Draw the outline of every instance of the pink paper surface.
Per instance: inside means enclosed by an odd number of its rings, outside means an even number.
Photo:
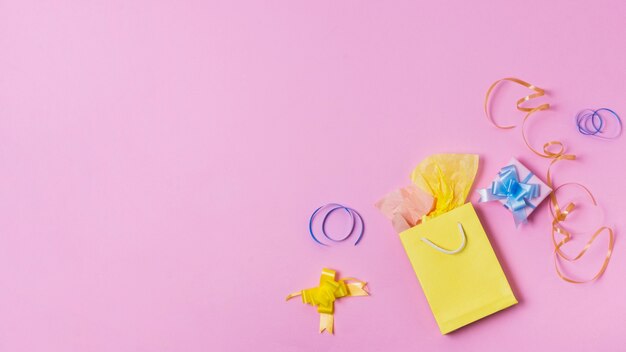
[[[626,1],[531,1],[514,5],[498,1],[465,2],[365,1],[62,1],[4,0],[0,8],[0,351],[503,351],[614,351],[622,348],[626,323],[626,252],[623,241],[626,158],[626,137],[608,143],[579,135],[573,124],[576,111],[607,106],[626,117],[626,46]],[[539,149],[548,140],[561,139],[579,159],[555,167],[555,182],[581,181],[595,193],[618,236],[613,259],[604,277],[594,284],[574,286],[560,281],[554,273],[546,202],[538,208],[530,223],[517,232],[498,202],[475,207],[520,304],[444,337],[440,335],[421,289],[393,228],[372,204],[383,195],[410,182],[409,174],[419,161],[433,153],[478,153],[482,162],[473,188],[487,184],[512,155],[543,177],[548,163],[526,150],[519,130],[501,131],[489,125],[482,110],[483,93],[495,79],[515,75],[547,90],[554,109],[528,122],[529,140]],[[283,300],[288,293],[317,284],[322,267],[337,269],[340,276],[367,280],[372,295],[336,302],[335,335],[319,334],[316,308]],[[359,210],[366,223],[366,234],[357,248],[348,243],[326,248],[315,244],[307,234],[308,215],[326,202],[339,202]],[[529,92],[509,84],[498,89],[492,112],[503,125],[522,120],[513,103]],[[605,251],[603,238],[575,272],[591,275]],[[571,246],[579,250],[587,239],[585,233]]]

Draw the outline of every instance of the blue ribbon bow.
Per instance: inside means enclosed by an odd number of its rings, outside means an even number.
[[[531,203],[531,199],[539,197],[540,193],[540,188],[538,184],[529,184],[528,182],[533,176],[532,171],[520,182],[516,166],[514,165],[509,165],[502,168],[498,174],[498,178],[492,184],[491,188],[486,188],[478,190],[480,197],[479,202],[484,202],[506,200],[504,206],[512,212],[515,221],[516,227],[525,222],[530,212],[526,212],[528,207],[534,209],[536,206]]]

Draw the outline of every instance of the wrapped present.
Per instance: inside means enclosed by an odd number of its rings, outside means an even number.
[[[472,186],[478,166],[478,156],[463,154],[438,154],[426,159],[416,167],[411,177],[415,185],[434,198],[434,205],[430,211],[422,216],[418,224],[400,233],[400,239],[427,299],[440,330],[442,334],[446,334],[477,320],[518,303],[471,203],[464,203]]]
[[[512,158],[510,162],[499,171],[495,179],[492,183],[491,187],[477,190],[480,196],[479,202],[499,201],[506,208],[512,213],[516,227],[525,222],[537,206],[552,192],[551,188],[542,181],[515,158]]]

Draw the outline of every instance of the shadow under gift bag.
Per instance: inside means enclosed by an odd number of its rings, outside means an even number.
[[[422,207],[429,212],[421,214],[421,220],[414,226],[400,233],[400,238],[427,299],[442,334],[446,334],[459,328],[517,303],[513,293],[472,204],[465,201],[474,180],[478,166],[478,156],[465,154],[440,154],[431,156],[418,165],[412,174],[412,182],[427,195],[421,199],[433,199],[432,207]],[[386,216],[391,218],[404,211],[401,203],[389,204],[390,197],[386,197],[376,204],[380,209],[387,208]],[[393,207],[396,211],[389,211]]]

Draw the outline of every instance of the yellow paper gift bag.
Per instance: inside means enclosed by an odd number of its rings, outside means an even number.
[[[400,233],[400,238],[424,292],[442,334],[448,333],[479,319],[513,305],[517,302],[483,228],[471,203],[463,204],[474,180],[478,164],[478,156],[462,154],[439,154],[426,159],[413,171],[412,180],[421,188],[435,198],[435,205],[433,210],[425,216],[420,224]]]

